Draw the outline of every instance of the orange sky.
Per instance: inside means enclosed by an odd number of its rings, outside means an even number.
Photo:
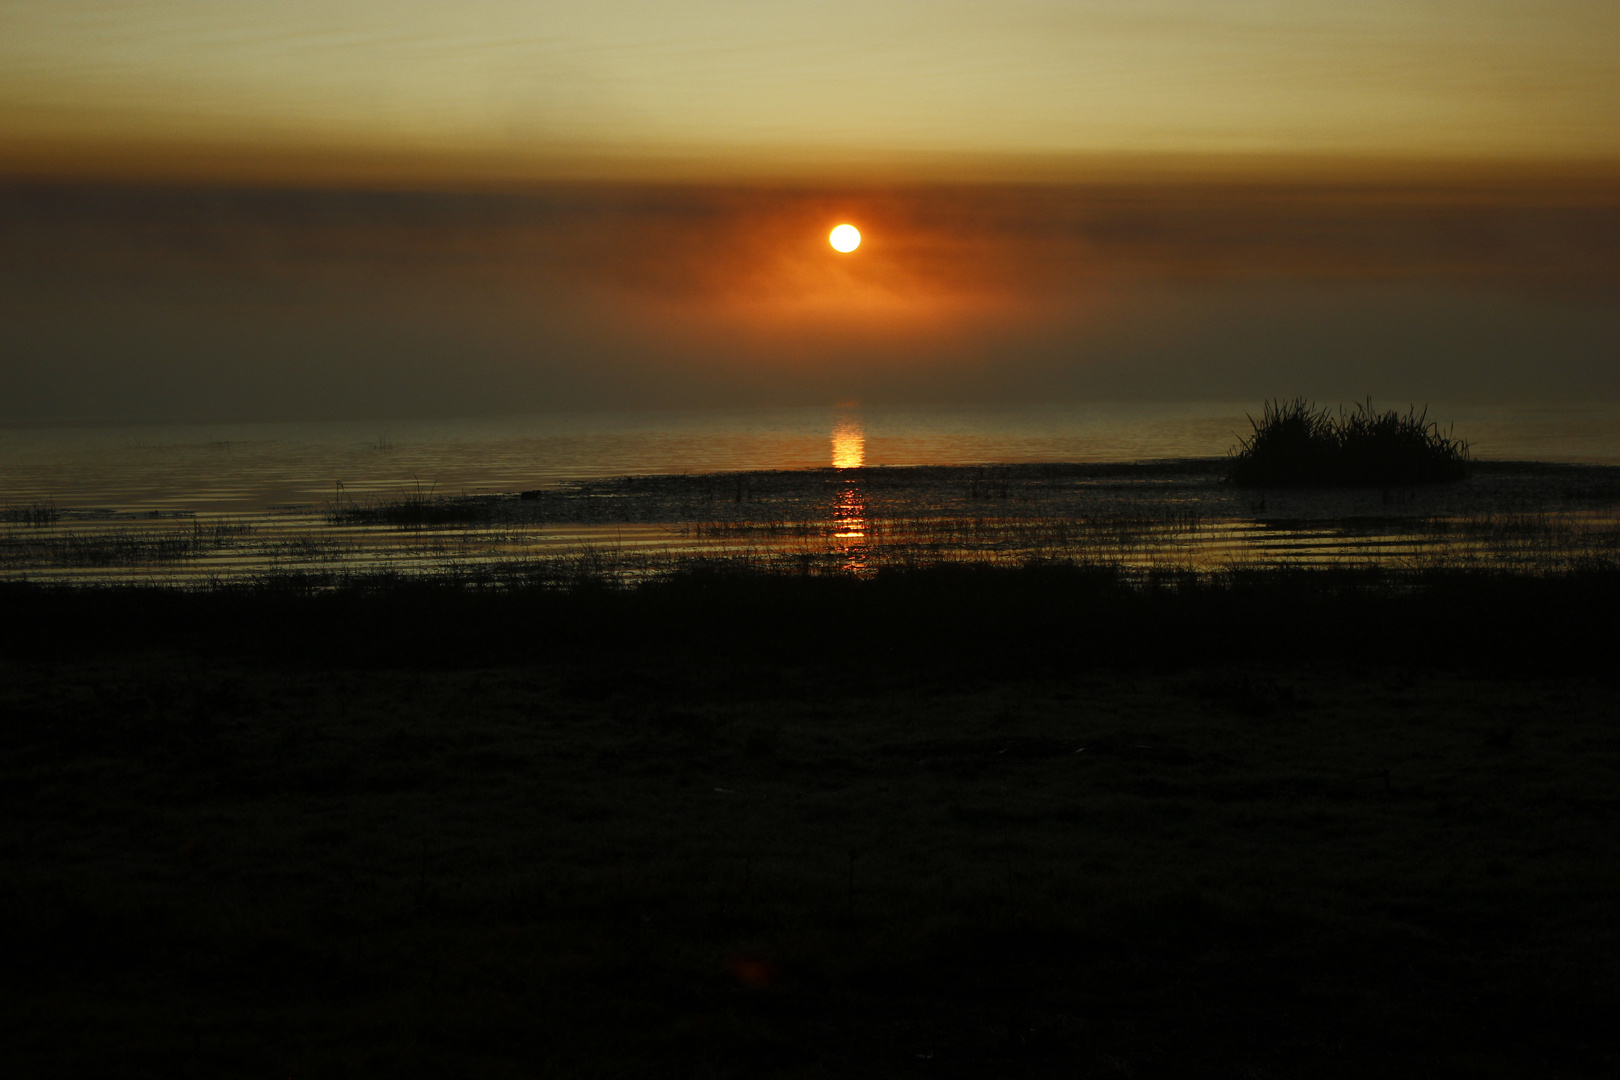
[[[578,0],[10,0],[0,5],[0,172],[462,185],[567,178],[703,179],[1068,179],[1193,170],[1361,170],[1381,162],[1612,162],[1620,159],[1620,8],[1610,0],[895,0],[828,0],[815,4],[744,0]]]
[[[816,4],[739,0],[0,0],[0,423],[90,419],[433,415],[636,405],[1285,397],[1483,400],[1620,396],[1612,343],[1620,337],[1620,5],[1611,0],[832,0]],[[826,231],[843,219],[859,224],[867,241],[849,258],[831,252]]]
[[[1612,183],[1548,181],[1410,184],[1218,184],[852,187],[579,184],[482,194],[161,186],[0,184],[0,319],[8,338],[0,373],[0,423],[82,419],[224,419],[460,415],[589,407],[1095,400],[1249,400],[1301,394],[1328,399],[1485,401],[1620,397],[1620,202]],[[858,222],[866,239],[849,257],[831,250],[826,232],[842,219]]]

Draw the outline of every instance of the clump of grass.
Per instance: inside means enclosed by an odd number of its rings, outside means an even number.
[[[413,495],[399,500],[358,503],[341,503],[330,505],[325,516],[329,524],[419,526],[481,523],[491,519],[490,508],[482,501],[436,496],[419,496]]]
[[[1231,456],[1228,477],[1240,486],[1383,486],[1433,483],[1460,479],[1467,475],[1471,463],[1467,441],[1454,438],[1427,419],[1427,410],[1375,412],[1370,399],[1347,412],[1341,405],[1337,414],[1300,398],[1289,402],[1266,401],[1261,419],[1249,418],[1254,431]]]
[[[244,523],[218,522],[209,523],[194,522],[190,528],[122,528],[84,533],[67,532],[44,535],[20,536],[14,533],[0,538],[0,564],[76,567],[147,566],[199,557],[212,552],[239,547],[242,538],[252,535],[254,526]]]
[[[500,497],[480,496],[449,497],[435,494],[431,485],[425,490],[419,481],[412,491],[397,500],[371,500],[363,503],[344,499],[342,484],[338,485],[337,499],[328,504],[325,516],[329,525],[389,525],[405,527],[480,524],[511,516],[497,513],[497,503],[504,502]]]
[[[23,524],[35,527],[46,527],[55,525],[62,515],[53,502],[37,500],[26,506],[7,506],[0,509],[0,521]]]

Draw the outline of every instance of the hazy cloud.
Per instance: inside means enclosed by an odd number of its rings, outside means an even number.
[[[387,416],[682,404],[981,401],[986,399],[1238,397],[1299,393],[1487,400],[1509,396],[1611,396],[1620,390],[1612,348],[1620,323],[1620,210],[1606,185],[1545,181],[1537,184],[979,186],[828,190],[615,185],[554,187],[523,194],[432,194],[100,186],[14,186],[0,191],[1,420]],[[848,258],[830,251],[825,233],[842,219],[859,223],[867,242]]]

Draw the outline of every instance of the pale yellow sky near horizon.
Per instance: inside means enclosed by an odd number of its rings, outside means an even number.
[[[1269,155],[1551,161],[1620,159],[1620,4],[1610,0],[1231,0],[1042,0],[780,3],[752,0],[586,2],[305,0],[0,0],[0,169],[76,148],[139,156],[187,145],[196,164],[214,147],[266,148],[278,154],[417,155],[540,177],[592,172],[820,173],[899,162],[1024,161],[1135,155]]]

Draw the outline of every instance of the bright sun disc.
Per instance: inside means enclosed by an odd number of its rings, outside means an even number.
[[[830,234],[829,239],[832,247],[841,252],[850,252],[856,249],[861,241],[860,233],[854,226],[847,224],[841,224],[834,228]]]

